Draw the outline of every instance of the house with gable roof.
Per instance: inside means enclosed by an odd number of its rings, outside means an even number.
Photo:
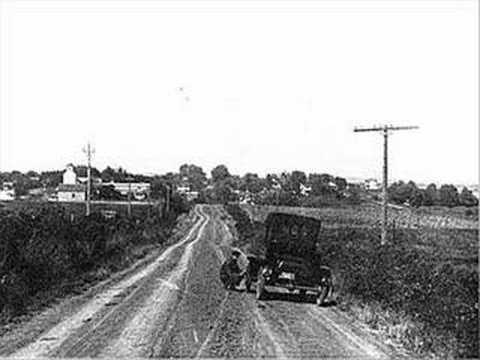
[[[63,175],[63,183],[58,185],[57,191],[57,195],[58,201],[65,202],[82,202],[86,200],[86,185],[79,183],[75,170],[74,165],[70,163],[71,164],[67,164],[66,169]]]

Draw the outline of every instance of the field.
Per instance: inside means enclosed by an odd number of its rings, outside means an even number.
[[[321,219],[326,226],[361,226],[377,227],[381,226],[381,207],[374,203],[365,203],[363,204],[334,207],[314,208],[308,208],[281,206],[254,206],[245,204],[241,206],[257,221],[263,221],[269,212],[276,211],[299,214],[313,217]],[[473,210],[474,214],[470,216],[464,215],[466,208],[456,209],[451,209],[436,207],[429,208],[423,207],[418,209],[408,208],[389,208],[389,216],[393,226],[401,228],[414,228],[418,229],[422,228],[443,229],[470,229],[477,230],[479,226],[478,217],[478,208]]]
[[[322,220],[319,255],[324,263],[333,268],[336,278],[337,298],[339,306],[390,340],[399,342],[420,356],[432,354],[449,358],[471,358],[478,354],[478,219],[461,216],[451,216],[452,211],[439,209],[434,211],[403,209],[389,210],[395,225],[389,228],[389,243],[380,247],[380,207],[372,204],[356,206],[314,209],[306,208],[242,205],[228,205],[227,209],[237,222],[237,230],[245,246],[261,250],[263,222],[269,212],[277,211],[311,216]]]
[[[80,217],[85,214],[85,202],[49,202],[47,203],[43,201],[23,201],[18,201],[0,202],[0,209],[19,211],[40,208],[44,206],[59,207],[63,209],[69,216]],[[91,206],[91,212],[100,212],[105,210],[114,211],[120,215],[127,215],[128,211],[128,202],[100,201],[92,201]],[[158,204],[152,204],[136,202],[132,202],[132,214],[134,217],[139,216],[147,216],[149,212],[158,209]]]

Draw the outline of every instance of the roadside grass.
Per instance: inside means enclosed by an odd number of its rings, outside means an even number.
[[[444,358],[473,358],[478,356],[478,242],[478,230],[470,229],[426,228],[397,228],[395,235],[386,246],[379,246],[380,228],[373,226],[348,226],[342,218],[342,211],[335,216],[333,209],[322,209],[317,214],[325,224],[319,236],[319,256],[322,262],[334,270],[337,299],[340,308],[367,325],[386,339],[398,343],[419,356],[432,356]],[[280,209],[274,207],[262,208],[249,207],[249,214],[237,205],[227,205],[226,209],[236,222],[239,243],[260,252],[263,248],[257,244],[262,240],[264,228],[260,220],[264,220],[268,212]],[[297,209],[299,214],[305,214],[303,209]],[[289,213],[295,212],[295,208],[288,208]],[[328,215],[323,219],[319,213]]]
[[[63,208],[49,205],[38,207],[22,210],[12,210],[0,212],[0,230],[2,234],[0,246],[0,324],[5,325],[23,318],[56,300],[68,295],[80,293],[97,283],[126,268],[155,251],[160,249],[178,240],[196,219],[194,213],[177,213],[161,218],[155,212],[150,216],[135,216],[128,218],[121,215],[113,219],[106,219],[95,213],[88,217],[80,217],[73,220]],[[7,326],[2,326],[3,330],[7,331]]]

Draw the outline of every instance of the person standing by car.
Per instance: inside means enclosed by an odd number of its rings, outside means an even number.
[[[238,250],[234,250],[231,255],[229,259],[225,261],[220,270],[220,277],[222,282],[226,288],[232,290],[236,288],[240,283],[244,275],[244,271],[242,271],[239,262],[242,254]]]

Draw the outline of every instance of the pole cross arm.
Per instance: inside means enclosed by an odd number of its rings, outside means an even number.
[[[354,128],[354,132],[369,132],[376,131],[405,130],[417,129],[420,127],[416,126],[377,126],[373,127],[364,128],[360,127],[356,127]]]
[[[390,131],[418,129],[418,126],[404,126],[382,125],[367,127],[355,127],[353,132],[383,132],[384,141],[383,152],[383,172],[382,191],[383,195],[382,204],[382,222],[381,243],[383,246],[387,241],[388,212],[387,208],[388,206],[388,190],[387,192],[388,184],[388,136],[390,135]]]

